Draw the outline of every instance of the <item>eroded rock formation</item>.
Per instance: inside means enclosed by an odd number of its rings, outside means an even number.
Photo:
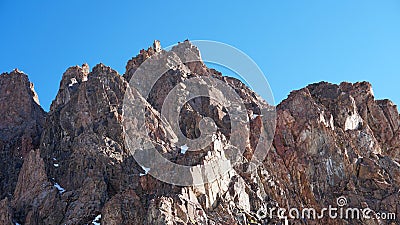
[[[223,76],[200,61],[184,63],[183,57],[201,58],[199,50],[188,41],[179,44],[168,53],[173,63],[155,84],[148,96],[141,96],[140,91],[129,88],[129,81],[146,59],[165,53],[158,42],[127,62],[125,75],[121,76],[114,69],[98,63],[91,71],[87,64],[69,68],[63,75],[58,93],[47,115],[40,107],[35,93],[26,75],[17,70],[0,75],[0,151],[0,224],[89,224],[96,221],[105,224],[264,224],[285,223],[279,217],[261,219],[257,211],[262,208],[313,208],[319,210],[330,205],[337,206],[337,199],[342,196],[346,197],[348,207],[371,208],[374,219],[377,213],[395,213],[397,220],[361,219],[288,219],[292,224],[400,224],[399,186],[400,182],[400,118],[396,106],[388,100],[375,100],[371,85],[367,83],[343,83],[339,85],[321,82],[291,93],[288,98],[276,107],[276,130],[271,148],[264,146],[268,157],[254,170],[248,172],[249,161],[257,145],[264,143],[258,140],[267,123],[260,113],[274,109],[237,79]],[[243,140],[245,150],[229,173],[208,184],[185,187],[164,183],[151,176],[135,160],[125,141],[123,101],[127,92],[146,113],[146,126],[149,131],[148,135],[160,153],[169,160],[184,165],[203,165],[216,160],[226,160],[234,132],[250,132],[249,136]],[[195,152],[182,152],[181,142],[171,140],[170,136],[178,136],[161,115],[163,104],[170,91],[178,85],[185,89],[181,83],[196,77],[212,77],[228,85],[242,98],[250,126],[239,131],[231,129],[230,116],[225,108],[212,99],[201,97],[188,101],[180,111],[179,128],[186,137],[194,139],[200,136],[199,122],[205,117],[211,118],[217,126],[211,144]]]
[[[4,73],[0,75],[0,160],[0,198],[3,199],[6,197],[11,198],[17,182],[19,172],[22,166],[24,159],[30,151],[38,148],[46,114],[39,105],[38,97],[34,91],[33,84],[29,82],[27,75],[16,69],[9,73]]]

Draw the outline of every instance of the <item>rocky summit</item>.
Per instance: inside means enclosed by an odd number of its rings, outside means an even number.
[[[165,53],[157,40],[153,46],[142,50],[127,63],[124,75],[101,63],[90,69],[87,64],[68,68],[62,77],[57,95],[47,113],[40,107],[37,95],[26,74],[18,70],[0,74],[0,224],[117,224],[230,224],[400,224],[400,117],[396,106],[389,100],[375,100],[371,85],[366,82],[333,84],[322,82],[294,91],[276,107],[276,128],[271,139],[272,145],[263,145],[259,138],[267,122],[260,114],[263,110],[274,108],[239,80],[224,76],[219,72],[206,66],[202,61],[184,63],[181,57],[189,54],[201,59],[199,50],[188,41],[180,43],[168,52],[174,62],[153,86],[148,96],[141,96],[140,91],[130,89],[129,81],[147,60]],[[231,117],[225,108],[209,98],[201,97],[189,101],[181,108],[178,122],[180,130],[186,137],[194,140],[201,135],[200,122],[205,116],[210,118],[217,124],[211,143],[198,151],[188,151],[170,138],[176,135],[161,112],[164,101],[175,87],[192,78],[214,78],[230,86],[243,101],[249,124],[249,135],[242,140],[246,149],[229,172],[209,183],[189,186],[177,186],[154,178],[146,167],[139,165],[126,143],[125,121],[123,104],[125,94],[129,92],[144,111],[147,134],[162,156],[178,164],[194,166],[222,160],[231,146],[233,132],[245,132],[232,129]],[[267,155],[254,170],[248,170],[250,159],[258,145]],[[368,217],[357,216],[355,210],[348,213],[348,209],[368,209]],[[328,214],[329,208],[336,208],[336,217]],[[288,211],[284,217],[277,212],[281,208]],[[308,208],[308,215],[301,215]],[[354,213],[353,217],[345,214]]]

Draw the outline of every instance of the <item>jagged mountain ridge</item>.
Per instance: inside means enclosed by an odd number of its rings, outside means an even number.
[[[318,209],[336,202],[337,197],[346,196],[352,207],[368,206],[377,212],[394,212],[399,219],[399,181],[400,118],[396,106],[388,100],[378,101],[374,99],[371,85],[365,82],[356,84],[344,83],[337,85],[321,82],[291,93],[287,99],[277,106],[277,127],[273,144],[262,166],[248,174],[239,166],[225,177],[209,185],[194,187],[180,187],[160,182],[149,175],[137,164],[124,144],[122,102],[130,77],[145,60],[162,50],[156,42],[153,47],[141,51],[139,55],[128,61],[125,74],[121,76],[114,70],[102,64],[96,65],[91,72],[87,64],[69,68],[63,75],[58,93],[47,114],[41,108],[26,76],[18,70],[0,75],[0,96],[3,100],[0,109],[0,123],[2,162],[14,162],[1,167],[1,194],[0,224],[89,224],[100,214],[102,224],[242,224],[246,222],[262,223],[254,214],[262,205],[287,207],[314,207]],[[229,117],[222,107],[205,98],[187,103],[181,113],[180,128],[189,137],[198,137],[198,122],[204,116],[212,117],[218,127],[218,138],[209,146],[201,151],[182,155],[179,149],[172,146],[166,135],[170,131],[162,123],[159,113],[163,100],[171,89],[183,80],[198,76],[212,76],[228,84],[243,98],[250,121],[251,136],[246,140],[247,148],[240,165],[246,165],[246,156],[252,152],[263,122],[259,116],[260,110],[269,106],[237,79],[222,76],[215,70],[207,68],[202,62],[183,64],[178,68],[172,68],[164,74],[147,99],[134,92],[148,112],[147,125],[151,130],[150,135],[167,157],[184,164],[203,164],[210,160],[215,159],[229,142]],[[290,221],[299,224],[360,224],[396,223],[400,221],[383,221],[331,220],[327,218],[319,221]],[[199,54],[198,49],[186,40],[177,46],[173,51],[189,51]],[[268,223],[280,221],[275,218]]]

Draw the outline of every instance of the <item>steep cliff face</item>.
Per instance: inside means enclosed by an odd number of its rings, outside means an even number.
[[[40,137],[43,127],[46,114],[41,108],[39,104],[38,97],[34,91],[33,84],[29,82],[27,75],[17,69],[9,73],[4,73],[0,75],[0,163],[0,198],[11,197],[14,191],[17,181],[19,172],[25,157],[30,151],[39,147]]]
[[[135,163],[123,146],[123,133],[121,123],[121,103],[126,86],[126,81],[115,71],[100,63],[90,73],[87,65],[73,67],[68,69],[64,74],[60,85],[60,89],[48,115],[42,137],[40,153],[45,163],[46,171],[51,182],[58,185],[63,189],[60,193],[62,202],[65,206],[62,211],[64,217],[54,223],[71,224],[81,224],[88,223],[99,214],[107,200],[116,194],[129,188],[137,189],[140,170],[136,168]]]
[[[346,196],[350,207],[368,207],[377,212],[394,212],[399,216],[399,167],[397,155],[399,151],[398,138],[395,134],[398,130],[399,116],[396,107],[389,101],[375,101],[370,83],[363,82],[354,84],[344,83],[337,85],[326,83],[314,84],[293,93],[278,106],[278,123],[274,143],[276,154],[283,160],[282,164],[285,168],[290,178],[284,182],[292,184],[281,200],[289,205],[294,198],[288,197],[296,194],[298,203],[319,208],[335,203],[336,199],[341,196]]]
[[[260,224],[285,222],[279,218],[259,218],[258,209],[276,207],[301,209],[307,207],[319,210],[330,205],[336,206],[338,197],[346,196],[348,207],[370,207],[376,213],[395,213],[397,220],[321,219],[289,220],[295,224],[395,224],[400,222],[399,182],[400,178],[400,130],[400,118],[396,106],[388,100],[380,101],[374,99],[371,86],[367,83],[344,83],[337,85],[321,82],[291,93],[288,98],[276,107],[276,114],[270,118],[259,116],[263,112],[275,112],[273,108],[237,79],[223,76],[200,61],[186,63],[184,58],[189,56],[201,60],[200,51],[187,40],[167,52],[161,49],[159,42],[128,61],[124,76],[101,63],[90,70],[86,64],[69,68],[63,75],[58,93],[47,116],[37,103],[37,99],[26,76],[18,71],[0,75],[0,115],[1,179],[0,224],[90,224],[95,221],[104,224]],[[127,118],[123,106],[125,95],[135,100],[136,106],[143,108],[146,117],[144,130],[160,154],[172,162],[183,165],[205,165],[217,161],[227,161],[235,136],[241,137],[245,151],[239,156],[232,170],[210,183],[186,187],[164,183],[148,174],[148,170],[136,162],[126,141],[126,124],[138,125],[136,118]],[[233,128],[227,108],[211,98],[198,97],[184,103],[178,119],[178,128],[185,137],[194,140],[202,135],[201,124],[205,117],[211,118],[216,126],[209,145],[203,146],[197,151],[187,151],[174,127],[163,114],[164,103],[176,86],[185,91],[178,92],[177,97],[184,99],[190,95],[189,89],[181,83],[199,77],[206,79],[212,77],[232,88],[243,101],[243,109],[250,125],[239,130]],[[166,70],[152,88],[147,97],[128,85],[133,75],[148,58],[160,58],[163,53],[169,54]],[[267,124],[276,117],[276,130],[271,148],[258,138],[264,132],[269,132]],[[255,170],[247,170],[257,146],[269,154]],[[209,93],[214,92],[211,86],[207,86]]]

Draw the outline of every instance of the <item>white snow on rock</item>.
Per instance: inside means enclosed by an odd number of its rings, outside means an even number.
[[[334,123],[334,119],[333,115],[331,115],[330,120],[329,122],[332,130],[335,130]]]
[[[186,144],[180,147],[182,155],[183,154],[185,154],[188,149],[188,147]]]
[[[351,114],[347,117],[344,125],[345,131],[350,130],[354,130],[359,129],[362,124],[363,124],[363,120],[359,114],[358,113],[354,98],[350,96],[350,99],[352,103],[352,109],[353,107]]]
[[[360,115],[356,112],[350,116],[346,118],[345,125],[345,131],[350,130],[355,130],[359,128],[360,124],[364,123]]]
[[[250,118],[254,119],[258,117],[259,116],[261,115],[257,114],[252,114],[252,117]]]
[[[151,169],[143,166],[141,166],[142,168],[145,172],[146,173],[140,173],[140,176],[145,176],[150,170]]]
[[[71,83],[70,82],[69,87],[71,87],[76,84],[78,83],[76,79],[77,78],[72,78],[70,79]]]
[[[92,222],[93,225],[100,225],[101,223],[100,222],[101,218],[101,214],[99,214],[99,216],[98,214]]]
[[[66,190],[59,185],[58,183],[54,183],[54,188],[55,186],[58,190],[60,194],[64,193]]]
[[[333,130],[335,129],[334,126],[334,120],[333,115],[331,115],[329,121],[326,121],[325,116],[325,114],[323,110],[320,114],[319,122],[325,125],[325,127],[330,128]]]

